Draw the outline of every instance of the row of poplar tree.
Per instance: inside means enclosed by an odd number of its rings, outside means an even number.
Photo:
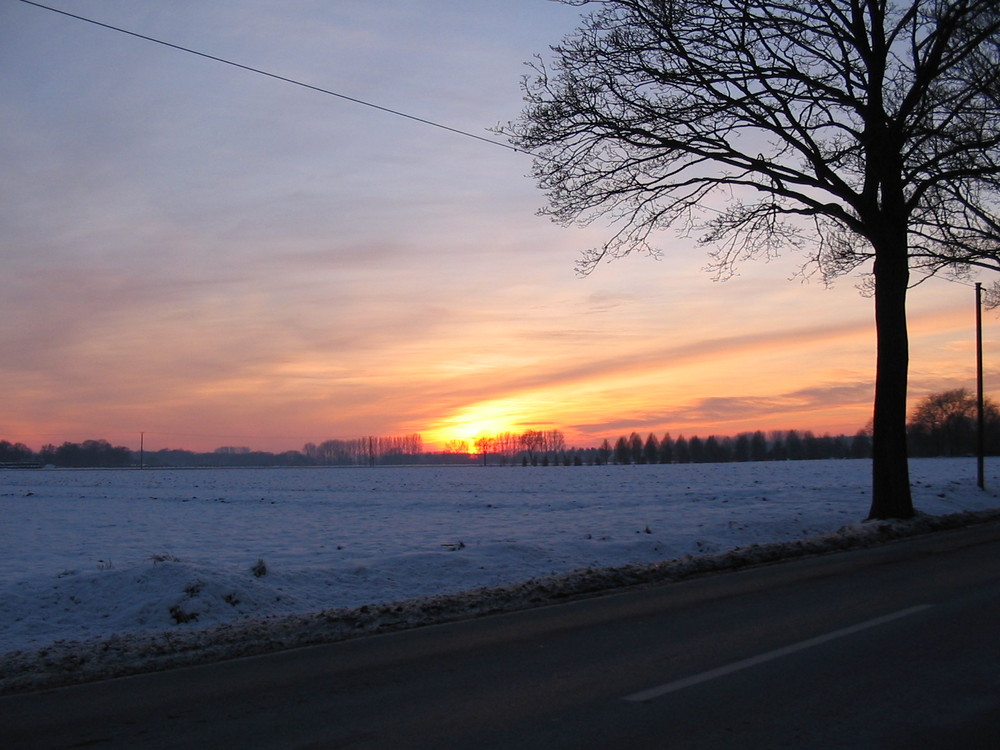
[[[840,458],[866,458],[871,456],[871,437],[867,431],[860,431],[852,437],[823,435],[818,437],[810,431],[787,430],[765,433],[761,431],[740,433],[734,437],[713,435],[703,439],[698,436],[673,438],[669,433],[660,438],[651,432],[645,439],[636,432],[618,438],[612,446],[606,439],[598,450],[600,462],[623,464],[684,463],[710,463],[740,461],[798,460]]]

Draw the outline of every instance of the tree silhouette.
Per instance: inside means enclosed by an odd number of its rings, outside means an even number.
[[[643,456],[642,461],[649,464],[658,463],[660,450],[659,442],[655,434],[650,433],[645,442],[643,448]]]
[[[668,431],[660,442],[660,451],[659,462],[667,464],[672,463],[674,459],[674,442]]]
[[[738,462],[745,462],[751,460],[751,442],[749,433],[739,433],[733,445],[733,459]]]
[[[705,445],[705,441],[698,436],[692,436],[688,441],[688,452],[690,462],[697,463],[702,463],[706,462]]]
[[[914,410],[908,427],[912,449],[915,455],[930,456],[944,456],[973,455],[976,449],[978,404],[976,396],[965,389],[957,389],[938,393],[930,394],[918,403]],[[986,434],[987,453],[996,452],[996,438],[1000,428],[1000,409],[989,399],[984,399],[984,423]]]
[[[802,439],[796,430],[789,430],[785,436],[785,451],[786,457],[790,460],[801,460],[806,457],[805,448]]]
[[[601,444],[601,445],[597,450],[597,456],[596,460],[599,465],[604,465],[608,463],[613,453],[608,440],[604,439]]]
[[[676,440],[674,444],[674,452],[676,463],[688,463],[692,460],[690,448],[688,441],[682,434]]]
[[[22,443],[12,443],[6,440],[0,440],[0,463],[8,463],[24,462],[32,459],[32,453],[30,449]]]
[[[617,464],[627,464],[631,463],[631,452],[629,442],[623,435],[616,442],[614,448],[614,459]]]
[[[616,227],[607,243],[585,254],[580,268],[587,273],[602,259],[636,251],[659,252],[650,244],[652,232],[671,225],[700,233],[700,240],[714,246],[713,265],[723,277],[741,260],[770,257],[787,246],[807,250],[810,263],[828,280],[870,262],[877,338],[873,435],[872,519],[913,516],[906,450],[906,397],[908,370],[906,300],[912,270],[923,276],[946,268],[962,274],[975,266],[998,270],[1000,171],[1000,5],[993,0],[600,0],[577,31],[553,49],[552,69],[539,59],[525,85],[527,106],[521,119],[502,129],[516,146],[535,153],[534,174],[548,197],[547,213],[566,224],[610,216]],[[726,209],[714,214],[708,206],[725,199]]]
[[[643,450],[644,444],[640,435],[636,432],[632,432],[629,437],[628,441],[630,462],[634,464],[638,464],[643,462]]]

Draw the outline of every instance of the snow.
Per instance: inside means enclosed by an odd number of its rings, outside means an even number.
[[[521,607],[623,585],[679,578],[712,570],[872,543],[894,536],[991,517],[999,507],[1000,460],[987,462],[987,492],[977,489],[975,459],[911,460],[914,502],[922,518],[909,523],[862,523],[870,504],[870,461],[843,461],[576,467],[434,467],[190,470],[0,470],[0,542],[6,570],[0,588],[0,692],[327,641],[354,635]]]

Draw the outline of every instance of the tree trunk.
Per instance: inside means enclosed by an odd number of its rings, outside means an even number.
[[[898,239],[876,249],[875,276],[875,317],[877,337],[877,354],[873,432],[873,472],[872,501],[869,519],[907,519],[914,515],[909,477],[906,437],[906,405],[908,366],[908,343],[906,313],[906,296],[908,284],[908,259],[904,231],[902,242]]]

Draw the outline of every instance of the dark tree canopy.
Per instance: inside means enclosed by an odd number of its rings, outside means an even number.
[[[914,456],[950,456],[975,455],[977,448],[978,418],[978,400],[976,395],[962,388],[930,394],[919,402],[914,409],[908,426],[910,443]],[[983,404],[985,436],[984,445],[987,454],[996,455],[1000,449],[1000,409],[987,397]]]
[[[587,273],[602,259],[636,251],[659,254],[652,240],[656,231],[670,226],[692,233],[711,246],[716,270],[724,276],[739,262],[794,247],[806,253],[806,267],[817,268],[828,279],[870,262],[878,345],[874,418],[872,518],[907,517],[913,514],[906,455],[906,394],[908,355],[905,302],[911,279],[944,270],[964,275],[977,268],[1000,269],[1000,5],[993,0],[563,0],[569,4],[597,6],[554,52],[551,64],[538,59],[525,85],[527,105],[523,117],[505,129],[514,144],[535,154],[534,174],[548,197],[547,214],[566,224],[610,217],[615,228],[606,245],[587,252],[580,263]]]

